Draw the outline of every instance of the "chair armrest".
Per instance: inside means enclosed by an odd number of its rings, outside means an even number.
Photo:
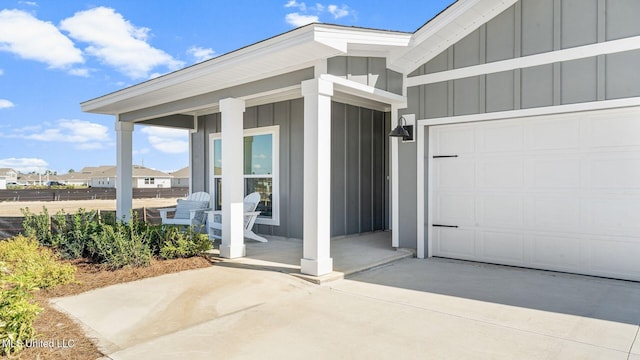
[[[261,214],[261,211],[254,211],[252,212],[245,212],[244,215],[247,216],[254,216],[254,215],[256,216]]]
[[[222,214],[222,211],[220,210],[215,210],[209,209],[208,208],[207,213],[215,215]]]
[[[175,212],[176,210],[175,206],[174,208],[164,208],[158,209],[158,210],[160,214],[161,219],[166,220],[167,218],[167,213],[170,212]]]

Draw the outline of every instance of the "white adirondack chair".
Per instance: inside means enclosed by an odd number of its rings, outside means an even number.
[[[163,225],[197,226],[204,226],[206,219],[206,213],[209,209],[210,201],[210,195],[205,192],[197,192],[191,194],[185,199],[178,199],[176,207],[159,209],[159,210]],[[168,217],[168,214],[173,212],[174,214],[173,218]]]
[[[260,195],[257,191],[246,196],[243,201],[244,205],[244,237],[250,239],[261,242],[267,242],[267,239],[256,234],[252,230],[255,222],[260,212],[255,210],[260,201]],[[209,217],[210,236],[217,239],[221,239],[222,229],[222,211],[208,211]]]

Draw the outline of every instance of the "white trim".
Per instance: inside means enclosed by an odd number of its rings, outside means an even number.
[[[423,85],[487,74],[554,63],[591,57],[633,50],[640,48],[640,36],[636,36],[627,38],[582,46],[516,58],[457,69],[422,75],[408,78],[406,84],[407,87]]]
[[[416,141],[417,145],[417,187],[416,191],[417,199],[417,207],[416,211],[417,219],[417,230],[416,234],[417,242],[417,257],[421,259],[425,258],[424,235],[425,216],[424,209],[425,204],[424,181],[424,172],[425,154],[424,150],[425,144],[425,125],[419,126],[414,127],[414,135],[418,137]]]
[[[631,107],[640,106],[640,97],[590,102],[553,106],[525,109],[497,112],[458,116],[418,120],[418,125],[424,125],[429,126],[456,123],[483,121],[504,119],[520,117],[526,117],[575,112],[610,109],[614,108]]]
[[[337,91],[365,98],[371,100],[393,105],[399,105],[399,107],[405,107],[407,100],[405,96],[400,95],[383,90],[343,78],[334,75],[326,74],[322,74],[319,79],[328,81],[334,84],[334,91]]]
[[[276,226],[280,225],[280,179],[279,164],[280,160],[279,147],[280,142],[279,135],[279,125],[245,129],[242,137],[271,134],[272,136],[272,157],[273,161],[271,179],[272,177],[272,219],[258,217],[255,223],[260,224]],[[214,150],[213,141],[222,138],[221,133],[211,133],[209,136],[209,188],[211,195],[212,206],[214,206],[216,197],[215,190],[215,178],[221,178],[221,175],[214,175],[214,167],[212,162],[214,158]],[[243,180],[247,178],[268,177],[261,175],[243,175]]]
[[[399,167],[398,160],[399,162],[398,149],[399,141],[397,137],[388,137],[391,144],[390,160],[391,166],[391,221],[390,228],[392,235],[392,247],[397,248],[399,247]],[[391,117],[391,128],[396,127],[398,122],[398,109],[396,106],[392,106]]]

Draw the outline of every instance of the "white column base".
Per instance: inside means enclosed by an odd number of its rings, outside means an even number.
[[[333,258],[315,259],[307,259],[303,258],[301,261],[301,273],[310,275],[315,276],[320,276],[328,274],[333,271]]]
[[[246,255],[246,246],[243,244],[239,245],[231,245],[229,246],[225,245],[221,245],[220,248],[220,255],[221,257],[231,259],[243,257]]]

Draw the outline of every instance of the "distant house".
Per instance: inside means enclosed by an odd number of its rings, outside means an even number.
[[[174,177],[171,180],[171,186],[174,187],[189,187],[190,175],[190,169],[188,166],[169,174]]]
[[[66,185],[79,186],[91,186],[91,178],[92,172],[77,171],[79,172],[73,172],[57,176],[58,180]]]
[[[0,168],[0,177],[4,178],[6,182],[6,184],[13,184],[17,183],[18,173],[14,169],[10,168]]]
[[[172,176],[163,172],[151,169],[138,165],[134,165],[132,171],[133,188],[171,188],[171,183]],[[91,187],[112,188],[116,188],[116,166],[102,166],[93,170],[91,177]]]
[[[6,182],[6,177],[2,176],[0,176],[0,190],[2,190],[6,189],[7,181]]]

